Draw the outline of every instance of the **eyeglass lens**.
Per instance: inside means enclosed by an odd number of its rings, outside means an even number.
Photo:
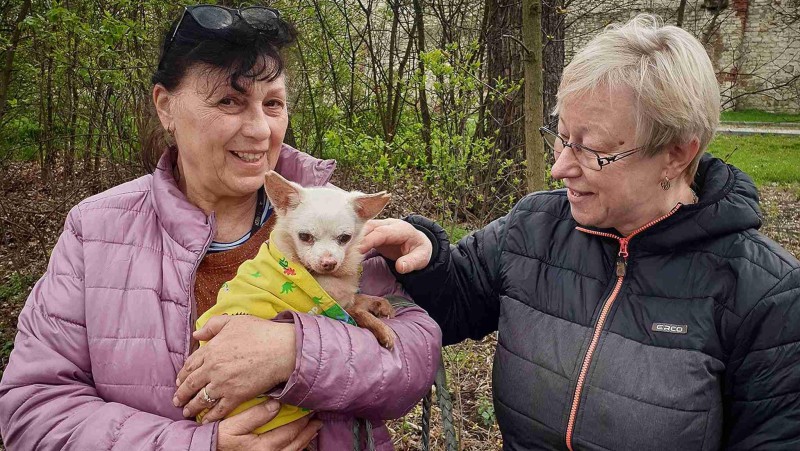
[[[571,145],[574,156],[581,166],[594,170],[599,171],[601,168],[595,155],[585,150],[580,146],[576,144]],[[564,149],[563,142],[560,138],[553,134],[549,133],[542,133],[543,137],[547,146],[553,153],[555,161],[559,158]]]
[[[258,29],[264,29],[270,27],[270,21],[277,18],[277,14],[271,10],[261,7],[252,7],[240,10],[240,16],[250,25]]]
[[[230,26],[233,22],[233,17],[230,12],[225,9],[215,6],[200,6],[192,9],[192,14],[198,24],[208,29],[218,30]]]

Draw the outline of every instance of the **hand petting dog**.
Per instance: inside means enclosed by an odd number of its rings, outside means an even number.
[[[272,234],[272,239],[279,250],[285,254],[289,259],[304,266],[324,290],[334,298],[359,326],[370,330],[384,347],[392,349],[394,345],[394,332],[377,317],[394,317],[394,311],[388,301],[382,298],[359,294],[360,267],[364,257],[358,246],[363,237],[364,225],[384,208],[390,199],[390,195],[384,192],[369,194],[358,192],[348,192],[333,188],[306,188],[288,181],[272,170],[266,174],[265,190],[276,213],[276,221]]]

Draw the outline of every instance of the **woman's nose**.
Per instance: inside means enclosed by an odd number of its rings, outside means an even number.
[[[270,116],[265,113],[260,105],[257,109],[254,108],[248,111],[248,115],[246,123],[242,130],[243,135],[258,141],[263,141],[268,140],[271,136],[271,131]]]
[[[564,147],[564,148],[554,163],[551,169],[551,175],[553,179],[559,180],[578,177],[582,174],[582,169],[575,156],[573,149],[569,147]]]

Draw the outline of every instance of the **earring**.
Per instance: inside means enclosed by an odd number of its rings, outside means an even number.
[[[169,124],[171,125],[167,127],[167,133],[174,138],[175,131],[174,126],[174,124]]]
[[[665,176],[663,181],[660,182],[660,184],[663,190],[669,190],[671,186],[671,181]]]

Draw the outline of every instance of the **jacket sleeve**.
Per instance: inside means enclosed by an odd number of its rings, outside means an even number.
[[[726,373],[724,397],[724,433],[723,442],[727,449],[743,450],[766,449],[800,449],[800,353],[800,268],[789,272],[744,318],[735,337],[736,345],[730,357]]]
[[[19,317],[15,346],[0,384],[0,432],[9,450],[42,450],[167,449],[216,450],[216,423],[200,426],[192,421],[177,421],[137,410],[119,403],[105,402],[98,394],[93,384],[84,310],[84,272],[80,214],[77,207],[70,212],[64,229],[52,253],[47,271],[34,287]]]
[[[418,305],[426,309],[442,328],[444,345],[457,343],[467,338],[479,339],[497,329],[499,316],[499,283],[500,261],[506,225],[507,216],[497,219],[484,228],[465,237],[455,246],[451,246],[446,232],[435,222],[420,216],[411,216],[405,219],[427,235],[433,244],[434,250],[429,267],[404,275],[395,273],[398,279]]]
[[[335,412],[376,420],[400,418],[410,411],[430,389],[441,359],[441,331],[425,311],[410,302],[400,302],[395,304],[396,317],[384,320],[396,334],[394,349],[390,351],[380,346],[370,331],[356,327],[329,318],[284,311],[277,319],[293,321],[297,332],[297,360],[294,372],[281,391],[271,394],[279,401],[315,410]],[[362,288],[363,293],[378,296],[403,296],[403,292],[392,276],[381,257],[365,261]]]

